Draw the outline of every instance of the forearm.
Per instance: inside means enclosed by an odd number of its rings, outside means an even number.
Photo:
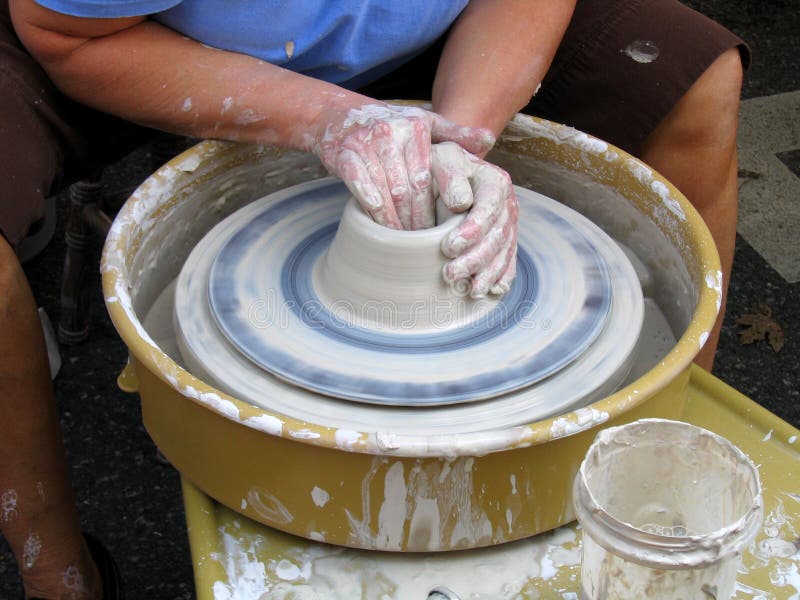
[[[463,125],[487,127],[498,135],[509,119],[529,102],[549,67],[574,10],[575,0],[472,0],[453,27],[439,64],[433,90],[433,109],[447,118]]]
[[[47,15],[39,20],[25,10],[44,10],[23,1],[13,3],[22,8],[14,13],[15,24],[22,40],[41,63],[58,87],[67,95],[84,104],[148,126],[191,136],[276,144],[309,150],[322,112],[337,108],[358,107],[375,101],[335,86],[294,73],[251,57],[206,47],[152,21],[120,22],[121,28],[105,35],[86,35],[85,19],[78,20],[78,32],[73,33],[62,24],[57,32],[48,28]]]

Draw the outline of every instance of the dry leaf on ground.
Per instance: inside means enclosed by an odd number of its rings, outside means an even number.
[[[740,341],[741,344],[749,344],[766,339],[775,352],[779,352],[783,346],[784,342],[784,334],[782,328],[773,318],[771,309],[765,304],[759,304],[748,313],[744,314],[736,319],[736,324],[743,328],[739,331]]]

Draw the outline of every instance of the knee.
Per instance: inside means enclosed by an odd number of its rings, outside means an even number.
[[[21,265],[13,249],[3,236],[0,236],[0,317],[13,312],[21,297],[23,297],[28,288],[28,285]]]
[[[721,55],[706,71],[701,78],[712,94],[717,100],[719,109],[724,111],[723,116],[731,116],[735,118],[738,114],[738,109],[743,79],[743,69],[740,54],[738,48],[732,48]]]
[[[676,107],[686,115],[696,143],[706,146],[720,146],[735,147],[740,97],[743,77],[743,68],[738,48],[732,48],[721,55],[714,61],[689,90]]]

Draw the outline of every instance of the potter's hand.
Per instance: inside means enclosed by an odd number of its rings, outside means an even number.
[[[432,146],[432,169],[441,199],[452,212],[469,211],[463,223],[442,241],[442,252],[453,259],[444,266],[444,279],[450,283],[471,279],[469,294],[475,298],[484,297],[487,292],[500,295],[508,291],[516,273],[517,229],[518,205],[510,177],[505,171],[471,154],[457,144],[443,143]]]
[[[461,127],[432,112],[415,107],[390,105],[377,102],[348,110],[334,110],[324,113],[312,148],[329,171],[343,180],[362,207],[378,223],[396,229],[417,229],[431,227],[435,224],[435,217],[431,171],[431,143],[441,141],[454,142],[473,152],[483,153],[489,150],[495,141],[489,130]]]

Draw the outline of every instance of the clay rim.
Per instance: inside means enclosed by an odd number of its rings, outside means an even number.
[[[189,195],[191,187],[202,175],[194,175],[204,161],[227,161],[234,165],[276,154],[276,149],[205,140],[175,157],[140,185],[119,212],[106,239],[101,260],[102,284],[107,309],[118,333],[134,357],[172,389],[225,418],[266,433],[301,443],[366,454],[387,454],[412,457],[475,456],[545,443],[567,435],[574,435],[596,427],[638,405],[661,390],[689,367],[716,319],[720,297],[715,288],[705,284],[706,273],[720,273],[719,257],[709,231],[701,217],[685,197],[661,175],[653,170],[653,180],[661,183],[685,213],[685,221],[674,219],[674,227],[680,230],[687,243],[687,252],[697,259],[687,267],[698,289],[698,299],[691,321],[674,347],[659,364],[629,385],[583,409],[537,422],[495,431],[478,432],[443,438],[435,435],[393,436],[391,440],[372,439],[367,433],[348,431],[346,444],[337,440],[338,429],[314,425],[259,408],[219,391],[180,367],[157,346],[146,332],[132,307],[128,281],[127,255],[136,251],[144,231],[142,217],[161,212],[167,201],[181,202]],[[567,136],[554,143],[551,135],[566,126],[530,116],[517,115],[512,123],[533,124],[532,133],[523,139],[516,138],[514,147],[531,144],[556,147],[598,164],[618,163],[620,179],[626,177],[629,184],[650,195],[655,192],[622,167],[627,163],[651,169],[622,150],[604,142],[609,151],[604,158],[587,154],[585,144]],[[280,432],[257,427],[252,417],[260,417],[281,423]],[[320,437],[294,437],[292,433],[311,429]],[[552,425],[565,420],[571,424],[567,432]],[[582,418],[587,408],[592,411],[593,419]],[[584,139],[601,141],[584,133]],[[231,414],[234,408],[238,418]]]

